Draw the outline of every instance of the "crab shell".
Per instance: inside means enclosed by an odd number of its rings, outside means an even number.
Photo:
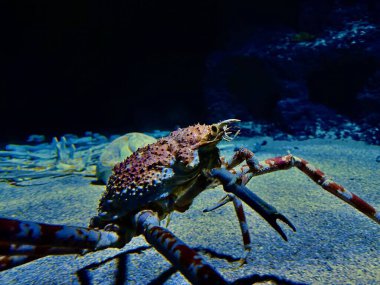
[[[227,134],[229,124],[240,121],[235,119],[231,119],[212,125],[195,125],[174,131],[168,136],[160,139],[156,142],[139,149],[122,162],[116,165],[108,182],[106,190],[100,201],[98,209],[98,215],[92,219],[90,226],[96,228],[103,228],[109,224],[129,224],[128,218],[142,209],[154,209],[162,218],[170,212],[168,203],[172,203],[192,186],[203,170],[208,170],[215,167],[220,167],[219,151],[216,146]]]

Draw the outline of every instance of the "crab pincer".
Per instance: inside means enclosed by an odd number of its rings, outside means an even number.
[[[277,219],[287,224],[295,233],[296,229],[294,226],[285,216],[278,212],[276,208],[272,206],[263,200],[243,185],[237,183],[237,179],[236,176],[227,170],[222,168],[217,169],[212,169],[210,172],[210,176],[219,180],[222,184],[226,192],[233,193],[248,205],[265,219],[281,236],[287,242],[287,237],[283,231],[277,223]]]

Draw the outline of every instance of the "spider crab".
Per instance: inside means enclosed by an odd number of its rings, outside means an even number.
[[[4,218],[0,218],[0,271],[49,255],[62,254],[78,254],[112,247],[121,248],[135,236],[141,235],[162,254],[193,284],[230,284],[194,250],[189,247],[166,228],[160,226],[160,222],[174,211],[185,212],[191,205],[193,201],[202,191],[221,185],[228,194],[214,206],[204,211],[210,211],[232,201],[240,224],[246,255],[242,257],[243,262],[251,247],[251,241],[242,204],[243,201],[265,219],[273,229],[277,231],[283,239],[287,240],[285,233],[277,223],[278,219],[295,231],[293,224],[275,208],[256,195],[245,186],[253,177],[280,170],[285,170],[296,167],[324,189],[346,202],[380,224],[380,212],[356,195],[330,179],[321,171],[303,159],[289,154],[260,161],[255,158],[254,153],[244,147],[236,151],[231,160],[227,161],[219,155],[218,143],[223,140],[231,140],[233,131],[232,124],[240,120],[230,119],[211,125],[196,125],[174,131],[168,136],[160,139],[156,142],[139,149],[129,157],[115,166],[99,204],[98,215],[92,218],[88,228],[37,223]],[[255,275],[250,280],[271,280],[282,285],[288,282],[276,276],[261,276]]]

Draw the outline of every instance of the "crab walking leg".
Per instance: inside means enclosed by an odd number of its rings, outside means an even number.
[[[230,161],[226,162],[224,162],[225,167],[229,170],[233,169],[235,167],[240,164],[244,161],[246,161],[247,165],[253,168],[256,166],[257,162],[256,158],[254,157],[254,153],[248,149],[246,148],[241,148],[236,151]]]
[[[119,247],[123,245],[121,239],[117,233],[104,231],[99,231],[81,227],[45,224],[12,219],[0,218],[0,244],[25,244],[42,246],[61,247],[68,247],[72,248],[97,250],[109,247]]]
[[[251,240],[249,232],[245,214],[242,202],[234,194],[228,193],[225,197],[220,200],[217,204],[211,207],[205,209],[203,212],[208,212],[216,209],[224,205],[229,202],[233,202],[234,207],[239,223],[242,235],[245,252],[245,256],[241,259],[242,263],[244,263],[251,249]]]
[[[232,194],[227,194],[232,197],[232,203],[233,201],[235,211],[238,218],[239,223],[243,239],[243,242],[246,253],[245,257],[243,259],[245,260],[251,249],[251,241],[245,214],[242,202],[236,196]]]
[[[0,271],[6,270],[29,262],[34,260],[40,258],[50,255],[76,254],[82,253],[82,250],[75,248],[61,248],[45,246],[40,246],[20,244],[15,244],[1,243],[0,241]]]
[[[342,186],[330,179],[327,175],[304,159],[288,154],[288,155],[271,158],[258,162],[258,161],[254,163],[254,167],[251,165],[242,166],[238,175],[243,183],[246,184],[252,177],[280,170],[286,170],[296,166],[299,169],[324,189],[352,206],[378,223],[380,223],[380,212],[372,206],[355,194],[349,191]]]
[[[44,224],[10,219],[0,218],[0,271],[24,264],[33,260],[44,257],[48,255],[67,254],[76,254],[81,253],[83,249],[96,250],[109,247],[121,247],[119,237],[116,233],[103,231],[98,231],[86,228]]]
[[[135,217],[136,227],[139,233],[143,234],[148,242],[152,245],[176,267],[177,267],[184,276],[193,284],[228,284],[228,282],[216,271],[194,250],[190,248],[167,229],[159,226],[159,220],[155,214],[151,211],[147,210],[138,213]]]
[[[71,248],[60,248],[44,246],[25,245],[7,244],[0,244],[0,271],[6,270],[29,262],[33,260],[51,255],[77,254],[81,253],[81,249]]]

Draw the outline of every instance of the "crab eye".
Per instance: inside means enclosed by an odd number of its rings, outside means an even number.
[[[214,124],[211,128],[212,133],[217,133],[218,129]]]

